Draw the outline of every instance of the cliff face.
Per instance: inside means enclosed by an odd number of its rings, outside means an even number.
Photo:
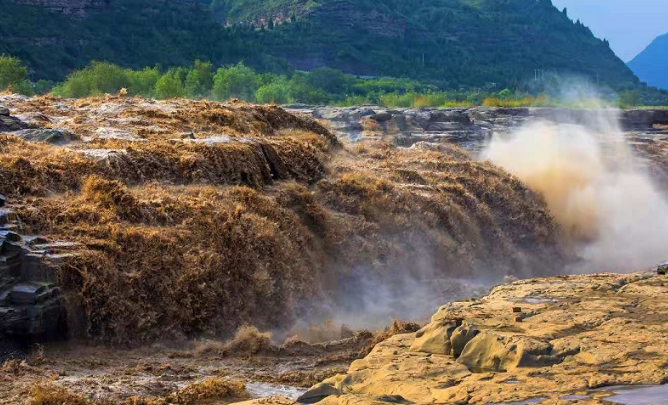
[[[109,5],[110,0],[10,0],[15,3],[20,4],[43,7],[51,11],[59,12],[64,14],[73,16],[79,18],[85,17],[86,13],[91,10],[104,8]]]

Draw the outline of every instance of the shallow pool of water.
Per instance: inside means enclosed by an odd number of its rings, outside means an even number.
[[[499,403],[489,403],[485,405],[529,405],[538,404],[548,399],[544,397],[536,397],[538,398],[527,399],[529,400],[511,402]]]
[[[590,399],[590,397],[586,395],[568,395],[563,397],[562,397],[559,399],[566,401],[570,401],[581,400]]]
[[[283,385],[256,382],[246,383],[246,390],[253,398],[263,398],[275,396],[280,396],[295,400],[306,392],[308,389]]]
[[[615,395],[605,398],[605,401],[613,404],[628,405],[668,405],[668,385],[662,385],[660,386],[626,387],[622,388],[615,388],[611,390],[615,393]]]

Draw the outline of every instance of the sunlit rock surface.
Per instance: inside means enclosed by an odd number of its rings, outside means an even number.
[[[668,403],[668,396],[661,396],[662,386],[635,390],[632,386],[662,384],[668,377],[665,360],[668,353],[668,277],[648,273],[625,275],[602,274],[527,280],[497,287],[484,299],[450,303],[441,307],[427,327],[416,334],[397,335],[378,345],[366,358],[353,362],[346,374],[331,378],[314,387],[302,397],[307,400],[321,397],[320,404],[432,403],[451,404],[498,404],[521,403],[565,404],[578,399],[579,403],[602,404],[614,399],[618,403],[646,403],[632,401],[650,394],[654,405]],[[456,324],[476,329],[478,333],[468,341],[460,355],[453,355],[452,343],[460,339]]]

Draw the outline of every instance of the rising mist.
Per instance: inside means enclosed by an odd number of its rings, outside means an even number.
[[[565,125],[546,122],[535,123],[517,130],[507,139],[495,136],[484,153],[485,158],[509,171],[533,189],[543,195],[553,215],[562,228],[570,244],[582,261],[575,268],[564,271],[590,272],[607,271],[628,272],[646,269],[667,259],[666,242],[668,238],[668,205],[663,190],[659,189],[643,166],[642,161],[632,153],[617,122],[616,115],[609,110],[602,110],[593,125]]]

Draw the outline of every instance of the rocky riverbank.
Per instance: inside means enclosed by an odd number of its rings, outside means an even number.
[[[291,111],[303,113],[327,122],[338,135],[354,140],[383,138],[390,139],[397,145],[408,146],[421,141],[434,142],[450,142],[462,145],[471,149],[488,140],[493,133],[506,133],[516,128],[538,120],[544,120],[560,123],[599,127],[618,121],[623,130],[650,133],[665,137],[668,133],[663,126],[668,126],[668,109],[640,109],[634,110],[543,108],[490,108],[484,107],[458,108],[390,109],[374,106],[348,107],[344,108],[330,107],[315,107],[303,105],[286,106]]]
[[[438,131],[504,132],[538,116],[497,109],[360,112],[346,118],[305,110],[293,115],[280,107],[184,100],[157,101],[139,98],[111,97],[73,100],[45,97],[0,96],[0,130],[0,193],[4,195],[0,227],[0,346],[13,358],[0,365],[0,404],[219,404],[262,398],[261,403],[309,402],[336,403],[564,404],[574,398],[596,404],[615,394],[605,388],[614,385],[660,384],[668,379],[665,370],[666,278],[652,274],[571,276],[520,281],[495,288],[487,298],[462,301],[505,280],[553,276],[578,260],[542,197],[502,168],[476,160]],[[658,174],[667,173],[668,155],[661,112],[651,112],[652,118],[639,120],[643,132],[620,133]],[[67,329],[69,342],[44,346],[17,345]],[[424,329],[410,322],[397,322],[383,331],[393,316],[420,321],[447,302]],[[327,127],[356,122],[362,122],[362,136]],[[394,130],[404,124],[423,128],[418,136]]]
[[[352,363],[347,373],[330,378],[313,387],[298,400],[303,403],[336,404],[429,404],[588,404],[621,403],[655,405],[668,403],[668,386],[636,391],[643,386],[664,384],[668,379],[668,371],[665,366],[668,349],[668,277],[649,273],[626,275],[601,274],[526,280],[496,287],[486,298],[450,303],[440,308],[429,324],[416,333],[396,335],[377,345],[369,355]],[[285,400],[253,402],[285,404]],[[626,392],[627,403],[617,392]]]
[[[75,404],[226,404],[243,400],[245,404],[379,404],[540,404],[547,405],[592,404],[666,405],[668,372],[665,366],[668,349],[668,277],[650,272],[625,275],[603,274],[531,279],[497,286],[484,298],[452,302],[441,307],[426,326],[416,332],[413,326],[404,323],[375,336],[360,331],[340,340],[313,345],[293,338],[276,347],[267,336],[249,330],[226,344],[210,340],[178,345],[155,345],[141,349],[125,350],[75,346],[48,347],[24,361],[5,363],[0,381],[0,404],[42,404],[62,402],[34,402],[36,398],[64,398]]]

